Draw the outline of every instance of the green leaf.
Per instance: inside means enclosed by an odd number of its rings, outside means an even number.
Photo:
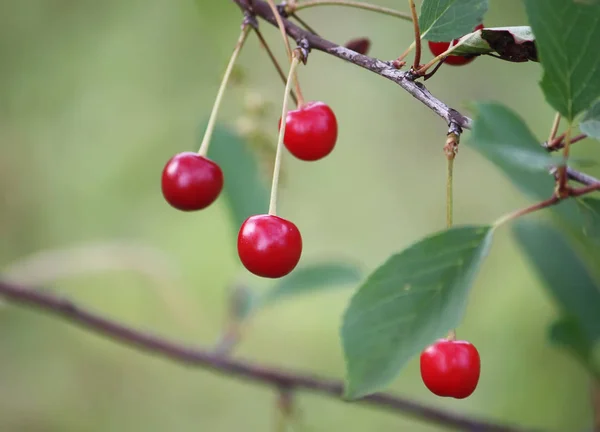
[[[224,174],[224,187],[223,192],[229,206],[236,229],[251,215],[265,213],[268,207],[269,196],[267,187],[260,175],[258,162],[254,154],[242,138],[224,126],[216,125],[207,156],[219,164]]]
[[[581,122],[579,127],[581,131],[589,136],[600,140],[600,99],[587,111]]]
[[[493,53],[499,56],[503,59],[514,62],[537,61],[537,50],[535,44],[535,39],[530,27],[526,26],[519,26],[515,27],[508,27],[486,28],[466,35],[459,40],[460,45],[455,50],[452,54],[459,55],[480,55]]]
[[[483,20],[483,16],[487,12],[489,4],[488,0],[424,0],[421,7],[421,13],[419,19],[419,23],[422,38],[432,41],[450,41],[472,32],[476,26],[480,24]]]
[[[593,198],[585,197],[587,198],[581,198],[576,200],[583,219],[583,232],[585,236],[596,243],[600,243],[600,200]]]
[[[343,262],[325,262],[308,265],[298,268],[293,272],[287,276],[279,280],[262,298],[262,305],[270,304],[292,296],[317,292],[339,287],[345,285],[358,283],[362,278],[362,272],[357,266],[351,263]]]
[[[370,275],[353,297],[344,315],[341,334],[347,369],[345,397],[357,398],[380,390],[393,380],[407,361],[432,342],[460,324],[465,309],[470,288],[483,259],[487,253],[491,244],[492,232],[490,226],[468,226],[452,228],[419,241],[403,251],[391,257]]]
[[[599,353],[600,345],[598,340],[593,342],[586,338],[577,320],[572,317],[563,317],[552,324],[549,332],[550,340],[555,344],[567,350],[586,368],[600,380],[600,358]]]
[[[600,57],[598,53],[598,41],[600,41],[600,4],[573,0],[524,0],[529,21],[535,35],[538,52],[544,71],[541,86],[549,104],[570,121],[592,104],[600,95]]]
[[[554,178],[549,173],[550,167],[557,164],[557,160],[540,145],[538,140],[519,116],[507,107],[494,103],[478,103],[471,137],[467,143],[474,148],[504,171],[511,175],[515,174],[532,179],[535,175],[535,184],[539,183],[539,186],[533,186],[537,189],[546,188],[551,195]],[[517,180],[516,185],[526,188],[526,194],[532,186],[527,181],[524,185],[521,180]]]
[[[576,319],[586,339],[592,343],[600,338],[600,287],[584,261],[567,241],[561,232],[550,226],[539,222],[520,220],[512,227],[515,237],[547,289],[567,315]]]

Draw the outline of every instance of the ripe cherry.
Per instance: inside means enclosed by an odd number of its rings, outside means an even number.
[[[207,158],[192,152],[183,152],[174,156],[168,161],[163,170],[161,182],[163,195],[168,203],[179,210],[186,211],[200,210],[207,207],[214,202],[221,192],[224,180],[222,171],[216,163]]]
[[[427,388],[433,393],[439,396],[460,399],[466,398],[472,394],[477,386],[480,374],[480,357],[476,348],[470,342],[441,339],[428,347],[420,355],[420,368],[423,381]]]
[[[450,55],[446,58],[444,63],[449,65],[458,66],[465,65],[473,61],[477,57],[473,56],[471,57]],[[450,46],[450,42],[434,42],[430,41],[428,42],[430,50],[434,56],[440,55],[446,51]],[[475,27],[474,31],[480,30],[484,28],[483,24],[481,24]],[[452,41],[454,44],[458,43],[459,38]]]
[[[237,246],[240,259],[244,266],[255,275],[270,278],[280,278],[290,273],[296,266],[300,259],[302,251],[302,240],[301,235],[296,225],[285,219],[272,215],[256,215],[248,218],[242,225],[239,232]]]
[[[322,102],[309,102],[302,105],[295,110],[291,110],[287,113],[286,120],[286,127],[284,137],[284,143],[287,149],[297,158],[304,161],[315,161],[323,158],[329,154],[333,150],[336,143],[338,131],[337,120],[331,108],[326,104]],[[281,126],[281,118],[279,123]]]

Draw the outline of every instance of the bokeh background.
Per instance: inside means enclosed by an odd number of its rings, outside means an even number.
[[[184,341],[209,346],[218,338],[226,317],[229,286],[241,277],[260,288],[265,283],[243,275],[235,253],[236,226],[232,226],[223,199],[204,212],[185,214],[173,210],[161,198],[159,178],[164,162],[176,152],[196,149],[226,63],[239,32],[240,10],[230,1],[187,0],[0,0],[0,270],[16,279],[40,283],[121,321]],[[305,260],[344,256],[371,269],[412,242],[444,226],[445,161],[442,151],[446,125],[391,82],[315,51],[300,74],[305,96],[331,104],[340,124],[338,147],[328,159],[310,165],[286,158],[280,213],[296,222],[305,237]],[[154,358],[84,332],[45,315],[4,304],[0,308],[0,430],[8,432],[95,431],[273,431],[276,397],[270,389]],[[493,249],[477,280],[459,336],[471,340],[482,352],[483,372],[477,392],[464,402],[435,398],[422,386],[415,358],[390,388],[400,395],[458,412],[559,431],[576,431],[590,424],[588,376],[569,356],[547,342],[547,327],[558,312],[512,242],[505,227],[496,236]],[[354,286],[293,300],[261,312],[252,322],[235,356],[341,378],[345,370],[337,331],[342,313]],[[553,115],[537,86],[541,71],[538,64],[512,64],[483,57],[464,68],[445,67],[427,84],[433,93],[456,108],[465,109],[469,100],[498,100],[519,111],[542,141],[546,138]],[[456,223],[486,223],[527,202],[493,166],[465,146],[456,162]],[[411,24],[368,12],[327,7],[308,10],[301,16],[326,37],[341,43],[360,35],[373,40],[372,55],[392,60],[411,43]],[[296,396],[306,431],[435,431],[443,429],[410,419],[301,392]],[[274,142],[283,86],[254,37],[250,38],[240,59],[245,80],[226,94],[221,122],[236,127],[249,93],[257,93],[273,107],[262,124]],[[486,26],[527,24],[520,0],[492,0]],[[264,25],[262,29],[281,59],[283,52],[276,29]],[[379,4],[406,10],[405,3],[380,0]],[[586,156],[583,142],[575,154]]]

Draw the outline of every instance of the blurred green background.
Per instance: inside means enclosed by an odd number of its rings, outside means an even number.
[[[222,73],[239,31],[240,13],[230,1],[186,0],[0,0],[0,268],[19,280],[41,282],[89,307],[135,326],[195,344],[212,345],[218,337],[226,317],[229,286],[241,276],[260,287],[262,283],[241,273],[235,252],[236,227],[231,226],[223,199],[204,212],[185,214],[173,210],[161,198],[159,179],[164,162],[176,152],[197,149],[202,125],[210,111]],[[280,213],[300,226],[305,242],[304,260],[341,256],[357,260],[370,269],[419,238],[444,226],[445,124],[391,82],[315,51],[299,73],[306,98],[324,100],[334,108],[340,125],[339,143],[331,157],[311,165],[286,158]],[[276,397],[270,389],[174,364],[117,345],[36,312],[0,305],[0,431],[273,431]],[[482,354],[483,373],[477,393],[462,401],[435,398],[421,383],[415,358],[391,387],[399,395],[463,413],[553,430],[574,431],[590,424],[588,376],[568,355],[546,343],[546,328],[558,313],[511,241],[508,230],[502,229],[478,278],[459,337],[471,340]],[[341,378],[345,372],[338,334],[341,314],[352,292],[351,288],[301,298],[266,310],[254,319],[236,353],[240,357]],[[482,57],[465,68],[444,67],[427,85],[433,93],[459,110],[475,99],[498,100],[517,110],[544,141],[553,116],[537,85],[541,70],[538,64],[512,64]],[[465,146],[456,162],[456,223],[486,223],[526,202],[493,166]],[[392,60],[412,41],[410,24],[367,12],[326,7],[309,10],[301,15],[325,37],[341,43],[367,34],[373,41],[372,55]],[[302,392],[297,398],[306,431],[438,431],[440,427]],[[283,86],[253,36],[239,59],[245,70],[245,83],[227,92],[221,119],[234,127],[250,90],[274,105],[265,122],[274,142]],[[520,0],[492,0],[486,26],[527,24]],[[262,30],[282,59],[283,51],[276,29],[264,25]],[[60,255],[31,256],[45,250],[75,248]],[[389,0],[377,3],[405,10],[406,4]],[[74,274],[51,282],[56,273]],[[585,156],[582,143],[575,154]]]

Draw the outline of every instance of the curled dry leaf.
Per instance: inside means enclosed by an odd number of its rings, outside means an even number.
[[[365,55],[370,51],[371,41],[367,38],[357,38],[349,41],[345,44],[345,48],[352,50],[360,54]]]
[[[487,28],[466,35],[459,40],[460,45],[453,53],[453,55],[472,55],[495,54],[501,58],[508,61],[515,62],[538,61],[537,49],[535,43],[535,38],[529,26],[518,26],[516,27],[509,27]]]

